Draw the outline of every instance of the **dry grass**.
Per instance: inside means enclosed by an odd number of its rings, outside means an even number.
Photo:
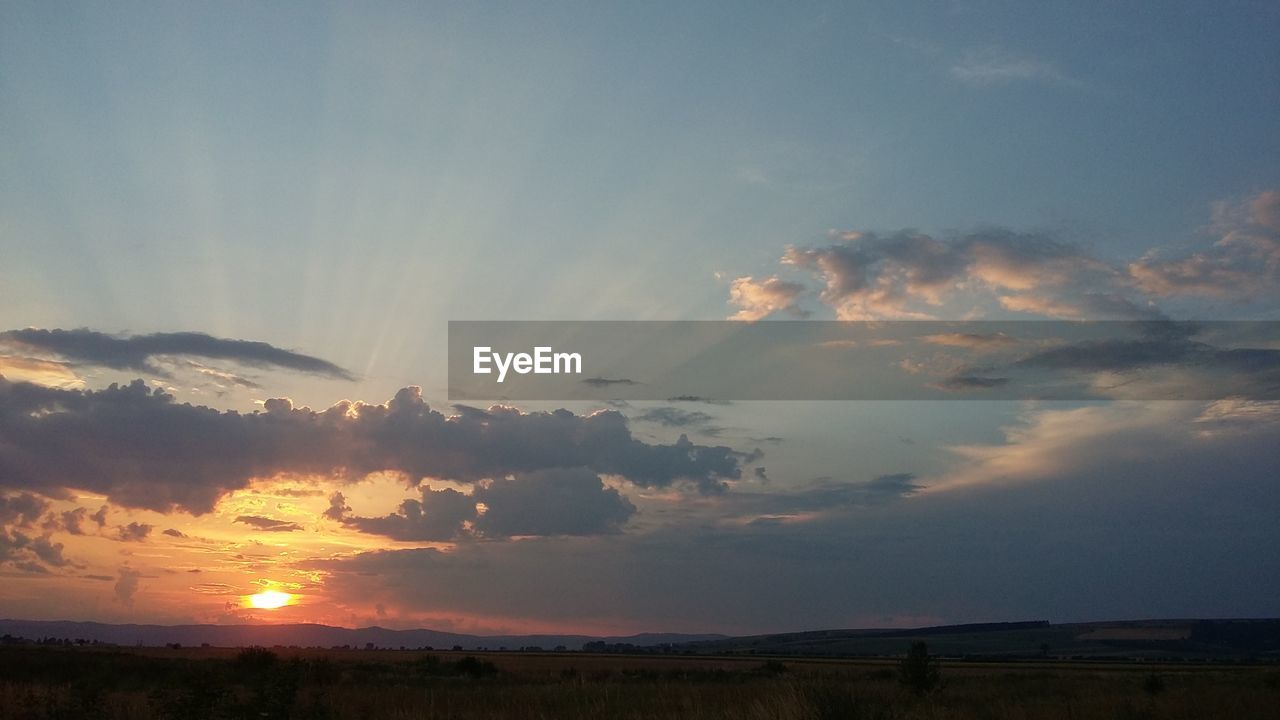
[[[1106,665],[965,663],[943,664],[943,686],[930,694],[916,695],[900,684],[892,661],[786,660],[784,672],[757,659],[569,654],[486,653],[478,663],[457,663],[463,653],[279,650],[279,657],[240,658],[235,650],[205,649],[114,651],[23,647],[0,649],[0,719],[110,718],[125,720],[225,718],[498,719],[645,719],[654,718],[824,720],[829,718],[1034,720],[1272,718],[1280,707],[1280,669],[1263,667]]]

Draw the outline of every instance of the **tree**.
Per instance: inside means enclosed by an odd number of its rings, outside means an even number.
[[[915,692],[923,694],[935,688],[940,681],[940,671],[936,660],[929,655],[927,644],[923,641],[917,641],[912,643],[909,651],[900,664],[900,680]]]

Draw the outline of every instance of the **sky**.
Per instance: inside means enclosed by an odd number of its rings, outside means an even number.
[[[1280,491],[1275,476],[1280,405],[1248,394],[1197,401],[1013,402],[607,402],[450,405],[446,391],[448,320],[1280,320],[1280,10],[1267,2],[1023,3],[961,1],[892,3],[0,3],[0,616],[155,623],[314,622],[479,632],[754,632],[998,620],[1280,616]],[[1099,387],[1120,387],[1142,362],[1174,376],[1208,357],[1184,343],[1070,369]],[[1247,370],[1274,381],[1280,348],[1280,344],[1215,348],[1213,359],[1251,358]],[[929,349],[912,348],[899,359],[904,371],[966,377]],[[263,610],[248,599],[267,589],[291,594],[288,606]],[[945,342],[982,356],[980,337]]]

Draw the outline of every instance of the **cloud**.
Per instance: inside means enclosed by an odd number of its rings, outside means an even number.
[[[952,347],[958,347],[981,350],[996,349],[1005,349],[1019,344],[1018,340],[1002,332],[994,333],[944,333],[922,336],[920,339],[927,343],[937,345]]]
[[[359,531],[402,541],[452,541],[473,538],[499,539],[520,536],[578,536],[616,533],[637,510],[617,489],[605,487],[598,475],[586,468],[556,468],[525,473],[481,483],[469,494],[449,488],[437,490],[423,487],[420,499],[405,499],[395,513],[380,517],[347,517],[343,524]]]
[[[1217,238],[1211,247],[1176,259],[1165,259],[1162,252],[1151,252],[1129,265],[1128,270],[1137,286],[1145,292],[1158,297],[1192,296],[1248,301],[1280,294],[1280,191],[1270,190],[1257,194],[1242,204],[1220,204],[1214,229]]]
[[[960,374],[947,377],[930,386],[953,392],[960,392],[970,390],[979,390],[1003,387],[1009,383],[1011,379],[1004,377],[988,377],[965,374]]]
[[[68,330],[27,328],[0,333],[0,344],[19,347],[27,350],[53,354],[76,363],[122,370],[133,370],[162,376],[167,374],[153,363],[156,356],[190,356],[233,361],[245,365],[266,367],[270,366],[347,380],[355,380],[351,373],[323,359],[278,348],[263,342],[218,338],[195,332],[158,333],[132,336],[115,336],[87,329]]]
[[[275,532],[290,532],[303,530],[302,526],[297,523],[279,520],[267,517],[250,515],[242,515],[235,518],[234,522],[248,525],[262,531]]]
[[[914,473],[883,474],[867,481],[841,481],[826,477],[818,478],[803,486],[752,490],[739,485],[733,491],[707,501],[713,513],[723,519],[739,522],[745,521],[765,525],[793,522],[811,523],[821,517],[844,513],[854,508],[876,507],[914,495],[922,489]],[[764,483],[771,483],[762,468],[757,468],[757,478]]]
[[[142,542],[148,537],[153,529],[153,525],[134,522],[130,522],[129,524],[120,526],[117,530],[117,536],[121,541],[132,542]]]
[[[615,489],[606,487],[595,473],[585,467],[536,471],[507,479],[498,479],[476,490],[476,498],[488,508],[475,522],[476,530],[487,537],[574,535],[578,536],[616,533],[636,511],[635,506]]]
[[[580,416],[566,410],[527,413],[501,406],[446,416],[425,405],[417,388],[404,388],[388,403],[379,405],[344,401],[322,411],[296,406],[282,397],[266,401],[264,411],[246,414],[178,403],[171,396],[140,381],[99,391],[57,389],[0,380],[0,438],[0,487],[58,495],[73,489],[106,494],[112,504],[163,511],[208,512],[225,493],[246,487],[251,480],[289,473],[357,481],[374,472],[396,472],[415,484],[428,477],[467,483],[552,468],[585,467],[602,474],[618,475],[641,487],[665,486],[688,480],[708,492],[715,492],[723,480],[739,478],[742,455],[727,447],[694,444],[683,436],[673,444],[648,444],[633,437],[622,414],[609,410]]]
[[[1267,190],[1238,203],[1220,203],[1215,211],[1211,246],[1176,258],[1154,250],[1133,261],[1109,261],[1094,256],[1080,246],[1045,233],[1028,233],[996,228],[941,238],[908,229],[886,234],[857,231],[833,233],[835,242],[817,247],[787,247],[780,263],[812,273],[824,283],[818,297],[842,320],[931,319],[946,302],[992,300],[1005,311],[1062,319],[1158,320],[1166,317],[1156,303],[1166,298],[1203,297],[1249,303],[1280,294],[1280,190]],[[731,288],[731,300],[761,296],[772,300],[740,303],[748,320],[782,309],[805,288],[788,281],[785,294],[766,294],[764,289],[783,282],[774,276],[759,284],[747,275]],[[967,314],[983,310],[973,306]]]
[[[1136,305],[1120,303],[1118,295],[1109,305],[1101,300],[1121,291],[1120,273],[1072,244],[1044,235],[995,229],[942,239],[910,230],[886,235],[857,232],[842,233],[835,244],[813,248],[787,247],[781,262],[817,274],[826,285],[819,297],[843,320],[928,319],[936,308],[961,291],[983,290],[998,297],[1008,309],[1038,311],[1049,309],[1074,313],[1081,303],[1123,319],[1147,313]]]
[[[50,504],[45,500],[30,493],[21,493],[14,495],[0,495],[0,525],[14,525],[18,527],[31,527],[43,514]]]
[[[15,381],[24,381],[57,387],[76,387],[84,383],[66,363],[36,358],[8,356],[0,355],[0,375]]]
[[[716,436],[724,430],[714,426],[715,417],[700,410],[683,410],[678,407],[665,406],[667,407],[653,407],[638,414],[632,415],[630,419],[646,423],[656,423],[665,428],[693,428],[705,436]]]
[[[1280,493],[1273,468],[1278,425],[1269,419],[1271,408],[1220,404],[1117,402],[1083,408],[1028,406],[1001,440],[960,447],[946,467],[915,479],[900,473],[864,483],[819,483],[787,493],[734,493],[698,501],[709,508],[751,517],[814,514],[802,522],[724,523],[692,522],[613,536],[540,538],[513,543],[461,543],[447,552],[421,549],[370,552],[304,564],[323,572],[324,592],[337,602],[368,608],[379,602],[402,613],[463,613],[499,624],[514,617],[531,622],[734,632],[779,631],[779,606],[817,626],[840,627],[866,622],[849,616],[851,606],[873,616],[932,615],[953,622],[1026,615],[1033,607],[1040,617],[1273,616],[1280,591],[1280,561],[1271,550],[1280,540],[1274,517]]]
[[[179,539],[183,539],[188,538],[188,535],[179,530],[172,528],[164,530],[162,534]]]
[[[806,288],[800,283],[781,280],[775,275],[758,281],[750,276],[739,277],[731,282],[729,302],[740,309],[728,319],[746,321],[756,321],[777,313],[784,313],[797,317],[805,317],[810,314],[798,306],[797,301]]]
[[[420,500],[408,499],[403,501],[397,511],[382,517],[351,517],[343,520],[344,524],[365,533],[380,535],[402,541],[448,541],[456,539],[464,534],[464,523],[469,523],[477,517],[476,498],[471,495],[449,488],[438,490],[423,487]]]
[[[581,382],[594,387],[606,387],[615,385],[628,386],[639,384],[636,381],[625,378],[619,378],[615,379],[599,377],[584,378]]]
[[[28,493],[14,495],[0,495],[0,564],[6,564],[20,571],[35,574],[49,574],[51,567],[57,568],[72,564],[63,555],[63,544],[52,541],[47,521],[43,535],[35,536],[24,530],[34,529],[49,506],[48,501]]]
[[[969,50],[956,63],[947,69],[950,76],[966,84],[977,86],[1002,85],[1021,82],[1036,82],[1081,87],[1083,83],[1065,74],[1051,63],[1025,56],[1016,55],[998,47],[988,46]]]
[[[126,607],[132,607],[135,596],[139,588],[139,579],[142,575],[139,571],[126,567],[121,567],[118,572],[117,580],[114,586],[115,600]]]
[[[347,504],[343,493],[334,491],[329,497],[329,507],[324,511],[323,516],[327,519],[337,521],[341,521],[352,510]]]

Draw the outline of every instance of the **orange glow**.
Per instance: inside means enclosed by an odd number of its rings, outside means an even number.
[[[268,590],[246,597],[248,607],[259,609],[277,609],[293,603],[294,596],[290,594],[273,590]]]

